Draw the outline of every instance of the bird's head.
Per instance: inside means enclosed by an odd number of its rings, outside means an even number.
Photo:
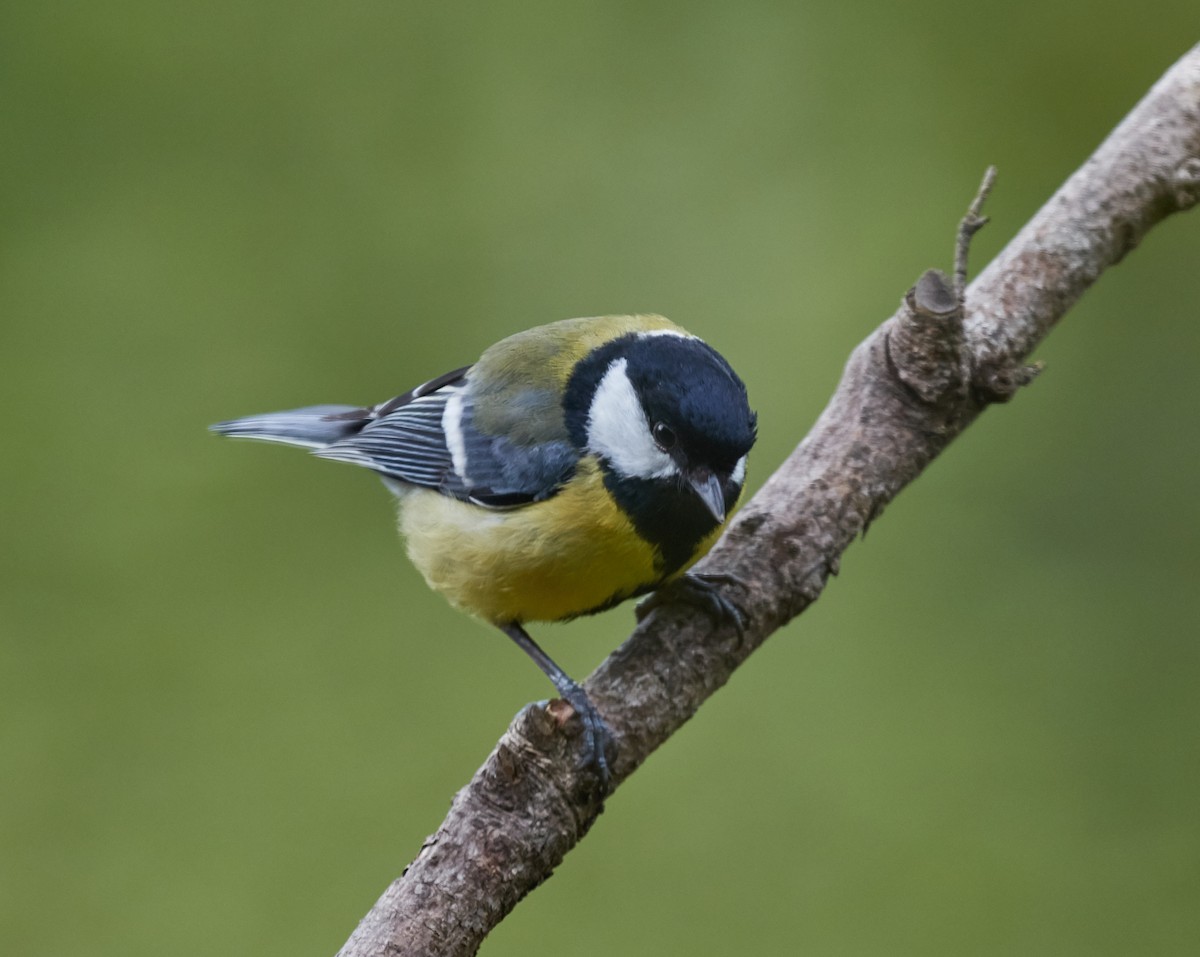
[[[577,364],[570,378],[564,400],[568,428],[577,447],[596,456],[617,479],[673,486],[686,494],[696,496],[719,526],[738,498],[745,476],[746,458],[756,438],[756,416],[749,406],[745,387],[728,363],[714,350],[698,338],[672,331],[649,331],[622,336],[595,349]]]

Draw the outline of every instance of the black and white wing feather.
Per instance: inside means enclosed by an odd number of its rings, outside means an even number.
[[[244,438],[290,445],[322,451],[356,435],[375,421],[445,386],[460,383],[471,367],[463,367],[441,376],[377,406],[323,405],[250,416],[218,423],[209,427],[212,431],[235,438]]]
[[[476,426],[476,400],[468,377],[469,367],[444,376],[375,408],[343,414],[359,416],[360,430],[314,452],[317,456],[364,466],[388,477],[487,507],[510,508],[542,500],[553,495],[572,474],[580,454],[567,438],[533,444],[516,442],[508,436],[485,433]]]
[[[541,441],[488,432],[476,426],[477,402],[497,401],[497,397],[479,399],[472,390],[469,366],[445,374],[380,405],[364,407],[325,405],[249,417],[216,424],[213,430],[226,435],[311,448],[316,456],[366,467],[385,477],[491,508],[510,508],[549,498],[571,477],[580,455],[562,427],[548,432],[559,437]],[[511,398],[520,409],[537,405],[520,392]]]
[[[367,415],[358,431],[315,452],[320,457],[362,466],[404,482],[441,491],[454,487],[457,474],[452,439],[448,440],[446,431],[447,419],[455,416],[461,407],[465,370],[458,370],[457,375],[441,377],[430,390],[428,384],[366,411]]]

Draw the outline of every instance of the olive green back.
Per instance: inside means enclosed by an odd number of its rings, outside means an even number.
[[[568,319],[530,329],[505,338],[486,350],[469,373],[475,397],[475,423],[483,432],[507,435],[520,445],[567,439],[561,404],[561,397],[572,370],[578,361],[599,345],[632,332],[656,330],[683,330],[660,315],[627,315]]]

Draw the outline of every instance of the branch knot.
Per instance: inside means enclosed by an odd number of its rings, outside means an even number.
[[[923,274],[905,296],[902,307],[886,337],[887,358],[894,374],[908,391],[926,406],[943,407],[961,402],[967,395],[967,366],[964,350],[963,315],[960,301],[948,277],[939,270],[930,270]]]
[[[1172,179],[1172,184],[1174,188],[1174,197],[1179,211],[1187,210],[1200,201],[1200,157],[1193,156],[1187,159],[1175,169]]]
[[[1031,383],[1044,370],[1044,363],[1040,361],[1028,365],[1018,362],[991,365],[977,369],[972,381],[972,393],[981,406],[996,403],[1005,403],[1012,399],[1021,388]]]

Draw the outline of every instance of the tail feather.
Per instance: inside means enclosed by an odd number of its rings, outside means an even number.
[[[372,418],[370,409],[347,405],[321,405],[298,409],[251,416],[218,423],[209,427],[211,431],[235,438],[245,438],[315,449],[320,449],[356,433]]]

